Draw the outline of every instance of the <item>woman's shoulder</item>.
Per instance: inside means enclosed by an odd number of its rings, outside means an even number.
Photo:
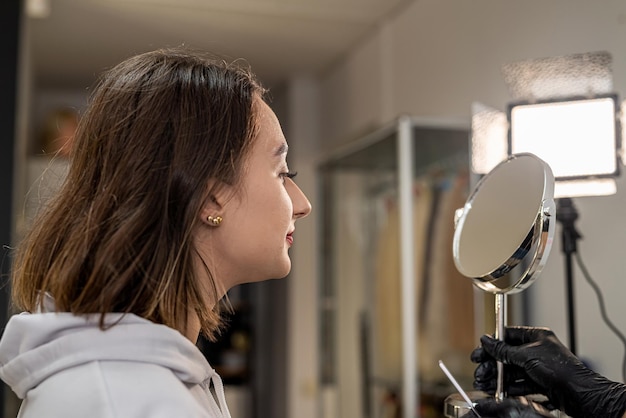
[[[178,416],[193,417],[210,417],[200,397],[205,396],[199,385],[189,385],[183,382],[170,370],[155,364],[135,361],[94,361],[60,372],[29,392],[24,404],[21,417],[26,418],[38,416],[56,416],[67,418],[90,416],[96,418],[113,418],[121,417],[130,418],[149,417],[153,418]],[[49,411],[57,411],[60,413],[51,415]],[[45,411],[43,415],[38,414]]]

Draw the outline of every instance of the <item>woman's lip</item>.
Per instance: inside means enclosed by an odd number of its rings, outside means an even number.
[[[286,239],[289,244],[289,245],[293,245],[293,236],[290,234],[289,233],[286,237]]]

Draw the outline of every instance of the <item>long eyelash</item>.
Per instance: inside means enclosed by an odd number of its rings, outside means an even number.
[[[284,177],[286,177],[290,179],[292,179],[297,176],[298,173],[296,172],[290,172],[292,171],[284,173]]]

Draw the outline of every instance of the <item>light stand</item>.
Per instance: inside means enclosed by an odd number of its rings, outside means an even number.
[[[571,198],[561,198],[557,200],[556,220],[562,224],[562,251],[565,257],[565,271],[567,299],[567,316],[569,340],[569,348],[572,353],[576,354],[576,331],[575,308],[573,271],[573,256],[577,250],[577,241],[581,236],[575,227],[574,223],[578,217],[578,213]]]

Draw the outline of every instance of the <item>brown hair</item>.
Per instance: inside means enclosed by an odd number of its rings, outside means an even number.
[[[59,195],[37,220],[19,248],[13,271],[12,298],[17,307],[31,312],[36,310],[44,291],[53,296],[57,310],[79,314],[100,313],[102,328],[106,312],[131,313],[174,328],[184,327],[191,308],[198,314],[203,335],[213,339],[221,323],[217,298],[215,280],[206,266],[213,292],[210,296],[199,282],[194,266],[199,256],[194,247],[193,232],[200,222],[199,212],[213,193],[209,188],[209,179],[237,185],[255,133],[254,98],[263,96],[264,90],[247,68],[182,48],[174,48],[145,53],[126,60],[104,74],[93,93],[90,105],[79,124],[71,154],[72,162],[68,176]]]

